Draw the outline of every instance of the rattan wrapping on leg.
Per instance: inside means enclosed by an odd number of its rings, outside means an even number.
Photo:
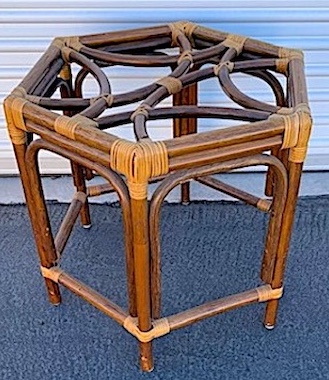
[[[150,178],[169,173],[169,162],[167,150],[165,144],[161,141],[154,142],[149,140],[143,140],[138,143],[134,143],[122,139],[118,139],[111,145],[110,160],[111,169],[119,172],[127,177],[130,195],[134,199],[145,199],[147,196],[147,183]]]
[[[42,276],[51,280],[57,283],[58,283],[60,275],[61,276],[63,272],[63,271],[60,267],[56,266],[49,268],[48,268],[41,266],[40,268]]]
[[[258,302],[264,302],[281,298],[283,294],[283,287],[275,289],[272,289],[271,285],[264,285],[264,286],[256,288],[256,289],[258,296]]]
[[[270,211],[272,203],[270,200],[264,199],[259,199],[256,206],[259,210],[266,212]]]
[[[5,100],[4,104],[4,108],[7,121],[7,127],[10,138],[13,144],[18,145],[22,145],[26,143],[26,128],[24,119],[23,114],[23,108],[27,101],[27,100],[21,98],[15,97],[15,98],[10,96]]]
[[[299,116],[300,122],[298,140],[296,145],[289,153],[289,161],[296,163],[301,163],[305,161],[306,156],[307,152],[307,148],[311,132],[312,126],[312,119],[310,114],[310,110],[307,104],[301,104],[296,107],[296,111]]]
[[[153,321],[152,324],[153,328],[150,330],[145,332],[140,330],[138,326],[138,319],[134,317],[128,316],[124,322],[123,327],[134,336],[141,342],[149,342],[158,337],[168,334],[170,331],[170,326],[167,318],[163,318]]]

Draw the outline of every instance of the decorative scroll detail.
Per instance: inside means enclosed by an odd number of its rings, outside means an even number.
[[[221,44],[229,48],[234,48],[236,51],[238,56],[242,51],[244,46],[244,45],[247,39],[247,37],[241,36],[239,35],[229,34],[226,39]]]
[[[281,298],[283,294],[283,287],[272,289],[271,285],[264,285],[264,286],[256,288],[256,289],[258,296],[258,302],[264,302]]]
[[[153,326],[151,330],[145,332],[140,330],[138,326],[138,319],[130,316],[128,316],[124,322],[123,327],[134,336],[141,342],[149,342],[158,337],[168,334],[170,331],[170,327],[169,322],[167,318],[163,318],[156,320],[152,322],[152,326]]]
[[[58,283],[60,277],[63,273],[64,271],[58,266],[54,266],[50,268],[48,268],[41,266],[40,268],[42,276],[51,280],[57,283]]]
[[[157,81],[156,83],[166,88],[169,94],[174,94],[180,92],[182,89],[183,88],[182,83],[179,79],[172,77],[164,77]]]
[[[150,140],[146,139],[139,142],[135,143],[121,139],[118,139],[112,144],[110,154],[110,168],[127,176],[128,185],[131,198],[139,200],[146,199],[147,197],[147,185],[150,178],[162,175],[167,174],[169,170],[169,162],[167,150],[165,144],[161,141],[154,142]]]

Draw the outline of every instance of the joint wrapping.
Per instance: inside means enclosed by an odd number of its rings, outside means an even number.
[[[289,161],[296,163],[301,163],[305,161],[306,156],[307,152],[307,148],[311,132],[312,126],[312,119],[310,114],[310,110],[307,104],[303,103],[294,108],[296,112],[299,116],[300,122],[299,130],[298,139],[296,146],[289,152]]]
[[[303,60],[304,59],[304,55],[302,51],[297,49],[291,49],[280,47],[278,53],[279,58],[288,58],[289,60],[294,59],[299,59]]]
[[[222,62],[217,65],[214,66],[213,69],[215,76],[219,76],[220,72],[223,67],[225,67],[230,71],[228,72],[232,72],[234,68],[234,63],[229,61],[225,61],[227,62]]]
[[[236,51],[238,56],[242,51],[244,46],[244,45],[247,39],[247,37],[241,36],[239,35],[229,34],[226,39],[221,44],[229,48],[234,48]]]
[[[101,99],[103,99],[106,103],[108,107],[111,107],[113,103],[114,99],[114,96],[111,94],[102,94],[98,96],[90,99],[90,104],[94,104],[97,101]]]
[[[285,131],[284,130],[283,140],[281,148],[282,149],[292,148],[296,146],[298,139],[299,127],[300,125],[299,116],[297,112],[290,114],[276,114],[272,115],[269,119],[274,118],[281,118],[282,122],[283,122]]]
[[[141,342],[149,342],[158,337],[168,334],[170,331],[170,326],[167,318],[163,318],[156,320],[152,322],[152,329],[145,332],[140,330],[138,326],[137,318],[129,316],[124,321],[123,327],[134,336]]]
[[[272,202],[270,200],[264,199],[259,199],[256,205],[256,207],[260,210],[265,212],[269,212],[271,208]]]
[[[4,109],[7,122],[7,127],[10,139],[14,145],[24,145],[26,142],[26,131],[27,131],[23,114],[23,109],[28,100],[17,97],[13,98],[14,97],[10,96],[4,101]]]
[[[191,63],[193,63],[193,59],[192,52],[189,50],[187,50],[183,52],[180,56],[177,62],[178,65],[182,63],[182,62],[186,60],[190,62]]]
[[[261,287],[256,288],[256,289],[258,296],[258,302],[264,302],[281,298],[283,294],[283,287],[278,288],[274,289],[269,284]]]
[[[175,94],[181,91],[183,87],[182,83],[179,79],[172,77],[164,77],[157,81],[156,83],[166,88],[169,94]]]
[[[87,198],[87,194],[83,192],[79,191],[74,194],[74,199],[79,201],[79,202],[83,204],[85,203]]]
[[[70,64],[71,63],[70,58],[70,53],[75,50],[72,49],[72,48],[65,46],[61,49],[61,51],[62,57],[64,61],[66,64]]]
[[[14,89],[11,94],[11,95],[16,96],[22,98],[26,98],[27,94],[27,93],[24,87],[20,86],[19,86],[15,88]]]
[[[284,74],[287,74],[288,70],[289,60],[288,58],[280,58],[275,61],[276,65],[276,68],[277,72]]]
[[[90,119],[81,115],[77,114],[76,116],[70,117],[63,115],[60,116],[55,119],[54,126],[54,130],[58,133],[73,140],[75,140],[75,133],[78,126],[89,127],[97,127],[98,125],[97,123]]]
[[[147,198],[147,188],[148,180],[152,177],[163,175],[168,173],[169,169],[169,160],[167,150],[165,144],[161,141],[154,142],[150,140],[146,139],[139,142],[135,143],[121,139],[118,139],[112,144],[110,154],[110,165],[111,169],[125,175],[127,179],[130,195],[132,199],[142,200]]]
[[[84,45],[80,43],[79,38],[78,36],[72,36],[74,37],[69,37],[65,38],[65,45],[77,51],[80,51],[84,46]]]
[[[170,30],[171,28],[172,38],[172,46],[178,46],[178,42],[177,39],[180,34],[184,34],[188,39],[190,42],[192,47],[194,47],[194,41],[192,37],[194,31],[197,26],[196,24],[186,21],[177,21],[179,22],[171,23],[169,25]]]
[[[58,283],[59,279],[59,277],[63,274],[63,270],[59,267],[58,266],[54,266],[50,268],[48,268],[41,266],[40,268],[42,276],[45,278],[47,278],[57,283]]]
[[[136,117],[136,116],[140,115],[144,115],[146,119],[149,115],[149,111],[153,108],[146,104],[142,104],[131,114],[130,119],[133,123]]]

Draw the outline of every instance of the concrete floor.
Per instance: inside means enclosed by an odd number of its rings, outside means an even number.
[[[51,176],[43,178],[45,195],[48,200],[55,200],[59,202],[70,202],[74,191],[71,178],[68,176]],[[264,173],[233,173],[231,174],[224,174],[219,177],[223,181],[240,187],[246,191],[254,194],[257,196],[263,196],[264,180]],[[329,194],[329,172],[308,172],[303,175],[299,196],[314,196],[318,195]],[[24,198],[22,188],[18,177],[0,177],[0,204],[24,203]],[[192,200],[228,200],[233,199],[228,196],[194,182],[192,182],[191,187]],[[116,201],[117,197],[113,194],[92,198],[92,202],[99,203]],[[179,189],[174,189],[168,196],[166,200],[170,202],[179,202]],[[96,178],[90,183],[98,183],[102,182],[101,178]],[[150,194],[154,190],[155,186],[150,186]]]

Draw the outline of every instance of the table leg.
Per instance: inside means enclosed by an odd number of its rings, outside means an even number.
[[[148,208],[147,199],[140,200],[132,199],[131,202],[132,208],[133,230],[134,252],[135,276],[138,325],[141,331],[148,331],[152,328],[151,319],[150,280],[150,262],[149,245],[148,222]],[[140,342],[140,361],[142,370],[147,371],[151,371],[153,368],[152,342],[144,343]]]

